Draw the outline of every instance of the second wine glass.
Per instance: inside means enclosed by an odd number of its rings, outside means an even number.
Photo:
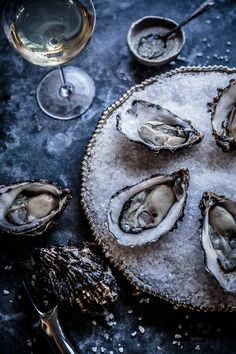
[[[68,66],[63,69],[61,65],[70,61],[79,55],[89,41],[94,31],[96,16],[94,6],[91,0],[19,0],[13,1],[9,0],[5,7],[3,17],[3,25],[7,38],[17,51],[27,60],[36,65],[47,67],[58,66],[58,68],[48,73],[39,84],[37,91],[37,100],[42,110],[51,117],[67,120],[80,116],[88,109],[93,101],[95,94],[95,87],[92,78],[84,71],[76,67]]]

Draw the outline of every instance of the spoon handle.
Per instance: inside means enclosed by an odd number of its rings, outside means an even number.
[[[183,20],[175,27],[173,29],[162,36],[161,36],[163,40],[167,39],[168,37],[179,29],[186,24],[190,22],[190,21],[204,13],[214,6],[214,1],[208,0],[207,0],[197,9],[190,15],[188,16]]]

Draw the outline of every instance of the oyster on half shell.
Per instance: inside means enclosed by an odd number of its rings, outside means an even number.
[[[208,272],[213,275],[220,285],[227,291],[232,292],[236,292],[236,202],[223,196],[220,196],[211,192],[205,192],[199,205],[203,216],[202,225],[200,231],[200,236],[201,242],[205,255],[205,265]]]
[[[162,150],[169,150],[173,152],[179,150],[189,147],[200,142],[203,138],[203,134],[197,131],[192,125],[190,121],[182,119],[170,111],[158,105],[153,104],[149,102],[140,100],[134,100],[132,103],[131,108],[124,113],[117,116],[117,130],[126,136],[131,141],[143,144],[156,153]]]
[[[183,212],[186,200],[189,178],[189,172],[187,168],[183,168],[178,171],[171,174],[161,175],[154,175],[133,186],[122,189],[112,196],[108,209],[108,214],[106,224],[108,229],[114,236],[121,245],[134,247],[139,246],[156,241],[165,234],[175,228],[177,221],[183,217]]]
[[[69,189],[63,189],[55,184],[55,183],[44,180],[34,180],[36,181],[22,182],[7,186],[0,186],[0,232],[3,232],[16,235],[34,236],[39,235],[48,229],[54,224],[64,209],[69,203],[72,197]]]
[[[213,101],[208,103],[208,106],[211,113],[212,133],[215,139],[218,146],[225,152],[236,149],[236,80],[231,80],[228,86],[223,89],[218,89],[218,96],[213,99]]]

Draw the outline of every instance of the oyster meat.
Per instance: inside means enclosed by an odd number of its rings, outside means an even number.
[[[73,305],[78,305],[83,312],[96,310],[117,299],[117,283],[111,272],[110,268],[94,253],[86,246],[79,248],[75,246],[58,246],[46,248],[36,249],[32,256],[35,264],[34,269],[35,279],[34,288],[40,290],[40,295],[44,294],[46,300],[52,300],[66,304]]]
[[[183,212],[186,200],[189,180],[189,172],[187,168],[183,168],[178,171],[171,174],[163,175],[154,175],[133,186],[124,188],[116,193],[111,199],[108,209],[108,215],[106,224],[109,230],[117,240],[119,244],[127,246],[139,246],[156,241],[165,234],[175,228],[177,221],[183,217]]]
[[[205,263],[207,271],[214,276],[221,286],[227,291],[232,292],[236,292],[236,202],[223,196],[220,196],[211,192],[205,192],[199,205],[203,216],[202,225],[200,232],[201,243],[205,254]]]
[[[119,114],[117,117],[117,127],[118,131],[125,135],[130,141],[141,143],[143,144],[156,153],[162,150],[167,150],[174,151],[186,148],[200,142],[203,138],[203,134],[199,132],[192,126],[191,122],[180,118],[176,115],[168,110],[158,105],[153,104],[149,102],[140,100],[134,100],[130,109],[129,109],[123,114]]]
[[[214,98],[212,102],[208,103],[208,106],[211,112],[212,133],[215,138],[217,145],[225,152],[236,149],[236,80],[231,80],[228,86],[223,89],[218,89],[218,96]]]
[[[44,180],[38,180],[36,181],[22,182],[7,186],[0,186],[0,232],[5,232],[11,234],[33,236],[39,235],[51,227],[56,221],[64,209],[69,203],[72,197],[69,189],[63,189],[55,184],[55,183]]]

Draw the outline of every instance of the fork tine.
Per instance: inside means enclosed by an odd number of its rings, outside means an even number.
[[[36,305],[31,294],[29,288],[29,284],[28,286],[25,280],[23,280],[23,285],[28,296],[33,306],[37,312],[40,316],[43,316],[44,313],[41,311],[40,310]]]

